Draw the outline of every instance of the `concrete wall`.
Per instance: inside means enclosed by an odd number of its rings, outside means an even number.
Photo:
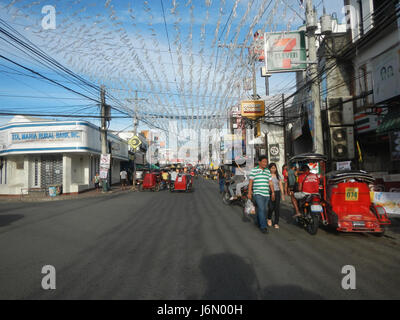
[[[27,188],[29,181],[29,166],[27,163],[28,160],[26,156],[11,156],[13,157],[8,157],[7,162],[7,184],[0,185],[0,194],[21,195],[21,188]],[[18,165],[23,165],[22,169],[17,169]]]
[[[114,184],[119,183],[120,181],[120,165],[121,161],[117,159],[113,159],[112,170],[112,179],[111,183]]]

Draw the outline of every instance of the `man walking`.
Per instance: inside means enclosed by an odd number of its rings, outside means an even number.
[[[271,200],[275,202],[275,192],[270,171],[267,167],[268,165],[268,161],[266,156],[261,156],[259,159],[259,165],[253,169],[251,171],[249,179],[250,179],[249,184],[248,198],[251,200],[254,194],[254,200],[256,204],[256,210],[258,226],[259,226],[262,233],[268,233],[266,221],[266,213],[268,205],[270,198],[270,189],[271,191]]]
[[[127,183],[127,177],[128,175],[125,169],[122,169],[121,173],[120,171],[121,185],[121,189],[124,190],[125,190]]]

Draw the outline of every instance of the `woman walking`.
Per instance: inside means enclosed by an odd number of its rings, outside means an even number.
[[[284,197],[285,195],[281,177],[279,175],[276,164],[272,163],[268,166],[272,176],[272,182],[274,186],[275,199],[274,200],[269,202],[268,213],[268,219],[267,223],[269,227],[273,225],[275,229],[279,229],[280,204],[281,198],[284,202],[285,198]],[[274,220],[272,223],[272,215],[274,211]]]

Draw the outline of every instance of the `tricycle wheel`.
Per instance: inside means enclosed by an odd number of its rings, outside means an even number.
[[[143,192],[143,186],[141,183],[139,186],[139,191],[142,192]]]
[[[225,205],[230,205],[231,203],[229,199],[230,199],[230,196],[228,192],[224,191],[223,193],[223,197],[222,200]]]
[[[317,215],[313,214],[312,213],[310,224],[307,225],[306,229],[308,233],[312,235],[316,235],[319,227],[319,217]]]
[[[154,191],[157,192],[161,191],[160,190],[160,185],[158,184],[156,184],[155,188],[154,186]]]

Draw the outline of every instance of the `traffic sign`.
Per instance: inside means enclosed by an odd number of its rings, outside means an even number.
[[[137,149],[142,143],[140,139],[136,136],[135,136],[129,140],[128,143],[133,149]]]

